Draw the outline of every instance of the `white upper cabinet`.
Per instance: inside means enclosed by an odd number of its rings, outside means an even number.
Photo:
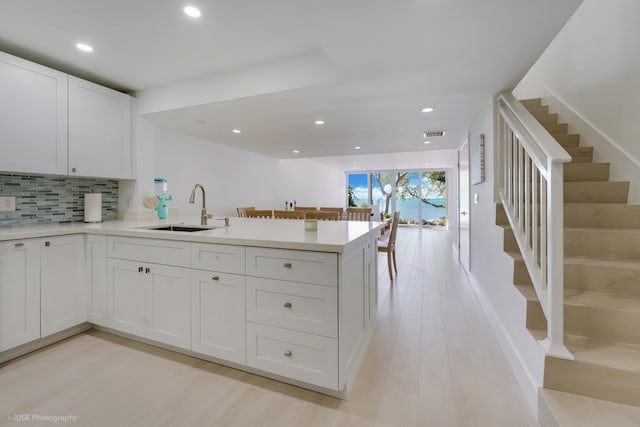
[[[132,178],[131,157],[132,144],[131,139],[131,124],[132,100],[129,95],[109,89],[69,75],[69,175],[111,178]]]
[[[0,154],[0,170],[11,172],[58,174],[67,174],[67,74],[0,52]]]

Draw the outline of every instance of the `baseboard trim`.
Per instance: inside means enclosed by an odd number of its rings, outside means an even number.
[[[278,381],[334,397],[341,399],[347,399],[348,389],[338,390],[333,390],[267,372],[244,365],[227,361],[183,348],[177,347],[146,338],[138,336],[100,325],[93,325],[93,329],[148,345],[210,362]]]
[[[0,354],[0,364],[4,363],[45,347],[56,343],[70,337],[91,329],[92,325],[86,322],[53,334],[5,351]]]
[[[524,393],[527,402],[533,414],[537,417],[538,413],[539,386],[536,382],[533,376],[524,363],[516,347],[511,338],[505,329],[501,320],[484,292],[484,291],[473,275],[467,274],[470,283],[484,311],[487,316],[501,348],[507,359],[514,375]]]

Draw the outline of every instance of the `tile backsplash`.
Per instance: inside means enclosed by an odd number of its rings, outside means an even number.
[[[82,222],[84,218],[84,194],[92,191],[102,193],[102,220],[116,219],[118,210],[118,198],[119,184],[117,180],[55,176],[18,175],[12,174],[0,174],[0,196],[15,196],[16,208],[15,212],[0,212],[0,227],[19,224]]]

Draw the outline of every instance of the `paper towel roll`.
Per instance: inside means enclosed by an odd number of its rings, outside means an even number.
[[[86,193],[84,196],[84,223],[93,223],[102,221],[102,200],[101,193]]]

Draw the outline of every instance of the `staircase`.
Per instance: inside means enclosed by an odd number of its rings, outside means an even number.
[[[580,135],[568,134],[567,124],[559,123],[557,114],[550,114],[547,106],[543,106],[540,99],[520,101],[572,157],[572,162],[564,165],[564,243],[565,247],[564,274],[564,294],[565,344],[575,357],[575,362],[547,356],[545,361],[544,388],[640,407],[640,205],[627,204],[629,183],[609,181],[609,163],[593,163],[593,147],[580,147]],[[496,222],[505,229],[504,250],[514,258],[514,284],[527,300],[526,326],[536,339],[546,338],[546,320],[502,207],[497,206]]]

